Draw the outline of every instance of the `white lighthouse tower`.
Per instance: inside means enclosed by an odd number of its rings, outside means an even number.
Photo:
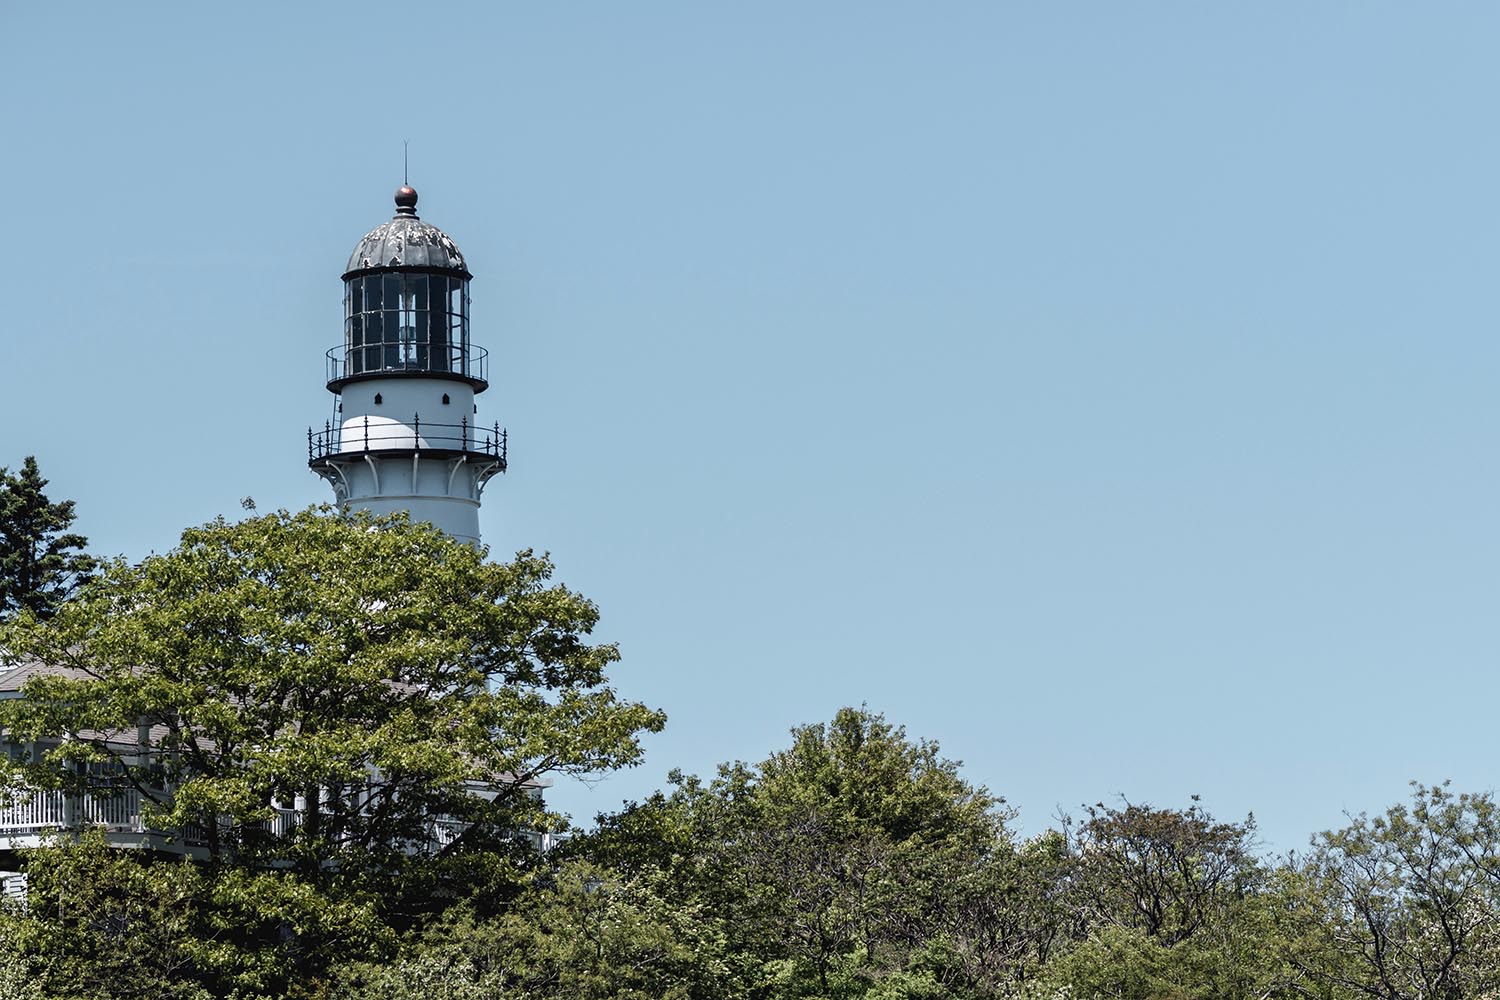
[[[407,510],[413,522],[428,522],[456,539],[479,545],[478,510],[485,483],[506,469],[506,434],[498,425],[480,426],[475,398],[488,387],[487,352],[470,341],[468,284],[472,277],[458,248],[445,233],[416,216],[417,192],[405,185],[395,193],[396,216],[367,234],[354,249],[344,275],[344,343],[328,351],[327,389],[335,395],[334,417],[321,430],[309,429],[309,466],[331,484],[339,507],[381,514]]]

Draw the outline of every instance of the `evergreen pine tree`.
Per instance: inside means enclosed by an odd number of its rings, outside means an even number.
[[[80,534],[68,531],[75,518],[73,501],[51,502],[43,491],[48,481],[41,477],[34,456],[28,456],[17,474],[0,467],[0,620],[13,616],[20,609],[30,609],[40,618],[48,618],[92,572],[98,562],[83,551],[88,540]]]

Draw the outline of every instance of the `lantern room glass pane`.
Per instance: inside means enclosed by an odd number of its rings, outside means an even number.
[[[447,334],[447,315],[439,310],[432,310],[425,314],[427,322],[423,334],[430,347],[430,364],[433,371],[450,371],[451,365]]]

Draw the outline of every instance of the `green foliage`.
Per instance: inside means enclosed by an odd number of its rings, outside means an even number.
[[[30,852],[27,907],[6,912],[0,919],[0,937],[14,958],[12,973],[24,961],[40,993],[51,1000],[208,1000],[208,995],[197,982],[204,943],[194,935],[205,872],[188,862],[143,863],[133,852],[109,850],[100,834],[88,834],[75,843],[60,840],[53,846]]]
[[[724,958],[724,934],[720,922],[699,908],[671,903],[645,879],[623,879],[587,862],[575,861],[535,872],[522,894],[501,913],[484,918],[471,906],[461,906],[408,945],[404,958],[393,964],[352,964],[339,975],[339,994],[355,1000],[442,996],[445,988],[456,998],[506,996],[583,1000],[723,997],[736,996]]]
[[[492,927],[491,963],[508,970],[513,981],[528,994],[573,998],[682,998],[719,995],[730,975],[723,959],[725,940],[722,924],[700,906],[675,904],[664,897],[659,880],[648,878],[623,879],[587,862],[574,862],[535,877],[526,895]]]
[[[68,531],[74,519],[74,501],[51,502],[43,492],[48,480],[41,478],[35,457],[28,456],[16,474],[0,467],[0,621],[24,609],[41,619],[54,615],[59,607],[92,572],[97,562],[83,552],[88,540],[81,535]]]
[[[502,1000],[509,995],[504,989],[502,975],[497,972],[481,972],[470,958],[455,950],[424,952],[381,965],[364,964],[345,971],[336,984],[336,991],[330,995],[346,1000]]]
[[[1108,997],[1123,1000],[1208,1000],[1227,995],[1218,993],[1210,955],[1191,943],[1168,945],[1137,928],[1106,925],[1065,953],[1048,968],[1046,978],[1060,988],[1065,987],[1079,997]]]
[[[25,956],[10,950],[0,950],[0,1000],[47,1000],[43,992],[39,976]],[[0,936],[0,949],[4,949],[7,942]]]
[[[394,947],[394,936],[378,919],[374,898],[356,900],[328,892],[326,884],[311,884],[294,870],[259,871],[213,866],[108,847],[100,831],[88,831],[74,839],[61,834],[51,846],[27,851],[28,904],[0,915],[0,943],[27,968],[48,1000],[208,1000],[209,996],[241,1000],[308,995],[303,988],[315,982],[329,953],[352,952],[367,954]]]
[[[1203,935],[1171,944],[1134,927],[1111,925],[1100,928],[1057,958],[1045,971],[1042,980],[1077,997],[1108,997],[1123,1000],[1217,1000],[1224,997],[1264,997],[1297,995],[1284,987],[1291,981],[1275,975],[1280,966],[1273,962],[1270,969],[1261,968],[1251,955],[1225,950],[1225,941],[1216,936]]]

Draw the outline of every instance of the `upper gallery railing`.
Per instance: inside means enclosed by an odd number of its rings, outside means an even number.
[[[361,344],[342,344],[326,351],[328,383],[333,384],[370,375],[399,374],[453,376],[488,385],[488,353],[486,349],[468,343],[430,343],[406,339],[388,342]]]

